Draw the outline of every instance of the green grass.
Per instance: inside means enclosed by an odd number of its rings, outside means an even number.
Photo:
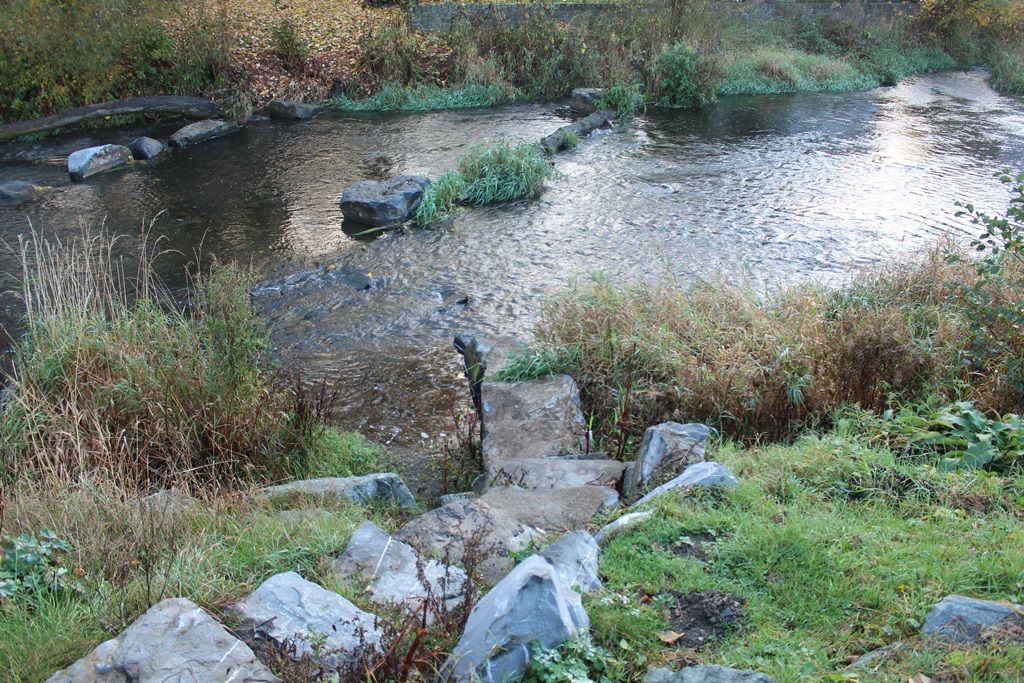
[[[884,448],[876,448],[856,435],[841,432],[822,436],[805,435],[793,445],[746,449],[727,444],[711,449],[712,457],[732,469],[742,480],[739,490],[718,494],[667,495],[656,502],[657,515],[641,525],[610,540],[601,556],[601,572],[607,577],[603,591],[586,598],[596,640],[627,660],[671,660],[677,654],[656,636],[670,629],[662,610],[665,591],[727,591],[747,599],[740,628],[692,656],[702,662],[763,671],[780,683],[810,680],[838,680],[850,658],[900,639],[910,648],[859,680],[902,681],[919,672],[938,680],[953,674],[957,680],[1009,680],[1024,667],[1024,645],[987,645],[963,651],[920,642],[916,635],[930,607],[951,592],[995,600],[1024,601],[1024,556],[1018,551],[1024,534],[1024,487],[1019,472],[1003,477],[974,473],[939,473],[926,465],[902,462]],[[716,535],[708,565],[672,552],[682,536],[695,533]]]
[[[521,93],[498,84],[479,85],[471,84],[455,89],[451,89],[431,84],[420,84],[413,87],[404,87],[395,83],[387,83],[376,93],[368,97],[354,100],[346,97],[341,97],[332,101],[331,106],[340,111],[391,111],[395,110],[422,111],[484,107],[512,102],[522,98]]]
[[[501,141],[490,146],[476,145],[459,158],[457,168],[444,174],[427,188],[416,214],[416,223],[421,226],[427,226],[447,216],[461,203],[479,206],[535,196],[540,192],[546,180],[555,175],[554,167],[539,146],[525,142],[514,144],[507,141]]]

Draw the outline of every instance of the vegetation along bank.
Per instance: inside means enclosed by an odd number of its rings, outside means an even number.
[[[197,3],[108,0],[83,0],[55,5],[37,0],[10,0],[0,20],[0,123],[41,116],[112,99],[155,94],[214,97],[239,121],[272,99],[316,101],[333,100],[340,109],[426,109],[488,105],[520,99],[565,96],[574,86],[615,88],[629,101],[656,100],[671,106],[700,105],[726,94],[859,89],[894,83],[907,75],[931,69],[984,64],[992,70],[994,86],[1006,92],[1024,92],[1023,8],[1012,0],[923,0],[914,16],[882,18],[864,12],[861,3],[847,1],[830,13],[779,11],[764,19],[699,0],[645,3],[623,2],[624,10],[573,23],[563,22],[539,3],[523,22],[504,22],[500,13],[474,13],[441,35],[413,31],[404,8],[364,6],[352,0],[227,3],[209,0]]]

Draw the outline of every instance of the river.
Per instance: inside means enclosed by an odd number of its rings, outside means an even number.
[[[278,357],[310,378],[325,376],[340,393],[334,416],[341,425],[406,450],[437,439],[451,428],[450,410],[468,400],[451,342],[454,332],[468,328],[499,337],[527,338],[547,295],[596,273],[621,281],[725,275],[770,291],[781,283],[814,278],[837,283],[857,269],[930,245],[947,230],[963,237],[964,223],[953,216],[959,199],[992,212],[1004,212],[1009,194],[992,176],[1005,167],[1024,170],[1024,101],[995,94],[980,71],[952,71],[912,77],[897,86],[860,93],[730,97],[702,110],[651,110],[610,131],[601,131],[558,159],[559,176],[538,199],[466,211],[436,230],[393,233],[374,239],[344,233],[337,199],[352,181],[411,172],[438,177],[471,145],[501,137],[534,141],[567,123],[564,103],[529,103],[483,109],[420,113],[322,115],[307,123],[253,122],[238,134],[73,184],[66,177],[66,156],[76,149],[109,142],[127,143],[140,133],[163,138],[175,129],[168,124],[98,130],[0,147],[0,182],[18,179],[52,187],[38,201],[0,208],[0,238],[12,247],[31,226],[46,238],[75,236],[86,225],[129,235],[118,247],[127,255],[137,250],[138,234],[153,221],[152,235],[163,235],[159,272],[172,287],[183,286],[182,266],[197,256],[252,262],[265,276],[254,296],[270,323]],[[4,289],[14,286],[19,262],[10,248],[0,259]],[[0,323],[15,327],[19,303],[7,295],[0,310]],[[368,276],[369,290],[347,283]]]

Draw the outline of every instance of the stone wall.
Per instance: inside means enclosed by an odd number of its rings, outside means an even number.
[[[414,30],[432,32],[445,32],[461,20],[499,16],[504,23],[520,23],[540,13],[563,22],[583,22],[607,17],[626,16],[638,6],[609,2],[570,2],[534,3],[456,4],[424,4],[413,6],[410,11],[411,24]],[[715,2],[725,11],[738,12],[751,19],[764,19],[795,11],[816,16],[822,16],[842,11],[843,2],[816,2],[770,1],[755,2]],[[887,19],[916,12],[919,5],[915,2],[867,0],[858,4],[864,13],[872,18]]]

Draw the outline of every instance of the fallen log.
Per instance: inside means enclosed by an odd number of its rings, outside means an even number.
[[[566,148],[572,133],[578,138],[582,138],[598,128],[609,124],[617,118],[617,112],[613,109],[602,109],[570,125],[564,126],[542,139],[540,143],[547,153],[552,155]]]
[[[155,96],[137,97],[90,105],[50,116],[17,122],[0,126],[0,140],[62,128],[100,117],[144,113],[149,114],[167,114],[191,118],[203,119],[217,117],[223,113],[221,107],[213,101],[203,98],[159,95]]]

